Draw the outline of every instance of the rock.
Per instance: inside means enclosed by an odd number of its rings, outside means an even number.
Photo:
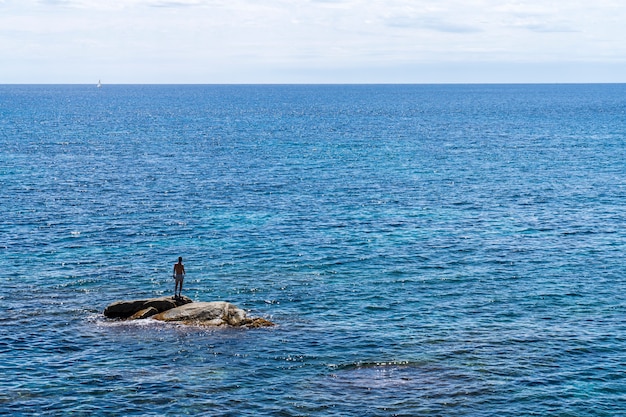
[[[132,320],[150,318],[161,321],[195,325],[220,327],[224,326],[253,328],[273,326],[275,324],[263,318],[249,318],[245,311],[230,303],[222,301],[206,302],[194,302],[188,297],[171,298],[166,296],[152,299],[125,301],[120,301],[110,304],[104,311],[104,315],[109,318],[119,318]]]
[[[148,307],[148,308],[141,310],[129,317],[129,320],[144,319],[152,316],[159,313],[159,310],[154,307]]]
[[[175,298],[169,297],[164,297],[140,300],[124,301],[118,301],[111,304],[104,309],[104,315],[109,318],[128,318],[141,311],[151,307],[155,308],[159,313],[185,304],[192,303],[192,300],[187,297],[183,296]]]
[[[153,316],[153,319],[169,322],[178,322],[186,324],[209,326],[255,327],[259,327],[272,326],[272,323],[264,319],[256,319],[248,318],[245,311],[230,303],[221,301],[213,302],[195,302],[171,309]]]
[[[252,319],[248,318],[245,320],[249,321],[245,324],[245,327],[253,328],[266,327],[270,327],[275,325],[274,323],[268,320],[261,318],[256,318]]]

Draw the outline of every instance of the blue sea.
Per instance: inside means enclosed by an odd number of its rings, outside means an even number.
[[[105,85],[99,89],[94,85],[2,85],[0,96],[0,415],[46,416],[625,416],[626,408],[626,85]],[[182,255],[187,272],[183,294],[197,301],[226,300],[277,326],[248,330],[171,325],[149,320],[127,322],[104,319],[102,310],[113,301],[173,295],[172,266]]]

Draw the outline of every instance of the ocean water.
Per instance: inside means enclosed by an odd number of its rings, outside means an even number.
[[[175,415],[236,416],[626,416],[626,85],[378,85],[102,86],[0,85],[0,415],[152,416]],[[173,294],[171,267],[181,255],[188,271],[183,293],[198,301],[227,300],[278,325],[264,330],[214,329],[160,324],[150,320],[129,323],[104,319],[101,311],[112,301]]]

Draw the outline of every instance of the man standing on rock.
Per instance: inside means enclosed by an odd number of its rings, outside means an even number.
[[[182,257],[178,257],[178,263],[174,265],[173,272],[173,277],[175,280],[175,293],[174,298],[181,296],[184,278],[185,274],[185,270],[184,266],[182,262]]]

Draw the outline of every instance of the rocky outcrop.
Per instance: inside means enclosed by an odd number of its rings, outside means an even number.
[[[120,318],[133,320],[149,318],[165,322],[172,322],[184,324],[219,327],[242,327],[251,328],[273,326],[273,323],[262,318],[248,318],[245,311],[230,303],[222,301],[206,302],[194,302],[186,297],[173,298],[163,297],[146,300],[118,301],[108,306],[104,311],[105,316],[111,318]]]

